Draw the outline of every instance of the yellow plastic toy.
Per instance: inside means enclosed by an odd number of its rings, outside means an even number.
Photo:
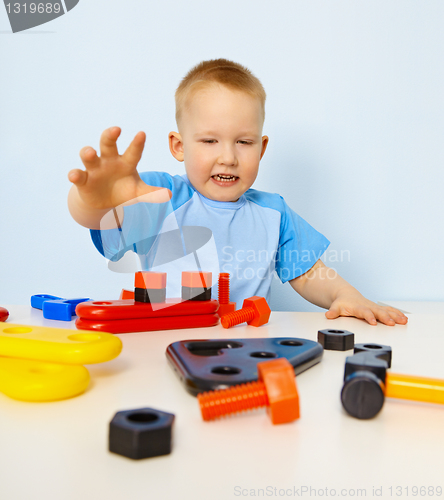
[[[118,356],[122,348],[122,341],[117,337],[108,333],[86,331],[23,325],[4,323],[0,323],[0,356],[76,365],[99,363],[111,360]]]
[[[56,364],[39,361],[0,357],[0,391],[11,398],[23,401],[35,402],[54,401],[76,396],[84,392],[88,386],[90,378],[89,372],[84,366]]]
[[[90,378],[88,370],[82,365],[105,362],[115,358],[119,355],[122,349],[122,341],[117,337],[108,333],[22,325],[6,323],[0,323],[0,391],[12,398],[24,401],[40,402],[64,399],[76,396],[84,392],[88,386]]]

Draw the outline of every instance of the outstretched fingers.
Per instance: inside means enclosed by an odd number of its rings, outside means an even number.
[[[133,140],[128,147],[125,152],[122,156],[126,163],[134,167],[136,167],[140,160],[144,149],[146,138],[146,134],[142,131],[137,133]]]
[[[111,127],[103,132],[100,139],[100,151],[101,157],[106,159],[116,157],[119,155],[116,142],[122,130],[118,127]]]
[[[100,164],[100,159],[97,155],[96,151],[91,147],[90,146],[86,146],[80,150],[79,154],[82,161],[82,162],[87,170],[91,170],[99,166]]]
[[[72,169],[68,174],[68,180],[77,186],[81,186],[85,184],[88,176],[87,172],[79,169]]]

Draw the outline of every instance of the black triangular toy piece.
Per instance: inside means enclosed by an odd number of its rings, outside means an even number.
[[[195,396],[199,393],[213,390],[224,389],[230,386],[258,380],[257,363],[269,359],[285,357],[293,365],[296,376],[322,360],[323,348],[318,342],[299,338],[284,337],[282,338],[230,339],[204,340],[193,340],[174,342],[167,347],[166,354],[168,360],[188,392]]]

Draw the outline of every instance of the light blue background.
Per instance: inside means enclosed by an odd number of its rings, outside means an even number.
[[[443,246],[444,114],[444,4],[441,0],[415,1],[298,0],[276,1],[152,1],[82,0],[71,12],[49,23],[21,33],[12,34],[4,8],[0,6],[0,204],[1,210],[0,305],[28,303],[32,294],[46,293],[69,298],[87,296],[98,299],[117,298],[122,287],[133,287],[133,276],[113,273],[91,243],[88,231],[71,220],[66,204],[68,170],[82,166],[77,153],[86,144],[97,148],[102,129],[118,124],[124,130],[118,144],[122,151],[140,129],[149,137],[139,170],[164,170],[174,174],[183,172],[183,166],[169,154],[167,132],[175,130],[173,94],[180,80],[192,66],[202,60],[223,57],[245,64],[260,78],[267,92],[265,132],[271,139],[254,188],[282,193],[289,205],[333,242],[325,262],[372,300],[444,300],[444,265],[439,253]],[[274,288],[272,306],[276,309],[316,310],[285,284]],[[335,251],[344,258],[335,262]]]

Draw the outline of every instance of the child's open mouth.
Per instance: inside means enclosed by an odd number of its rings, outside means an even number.
[[[226,184],[232,183],[239,179],[238,178],[238,177],[231,175],[219,174],[217,174],[212,176],[212,180],[213,178],[217,183],[221,183]]]

